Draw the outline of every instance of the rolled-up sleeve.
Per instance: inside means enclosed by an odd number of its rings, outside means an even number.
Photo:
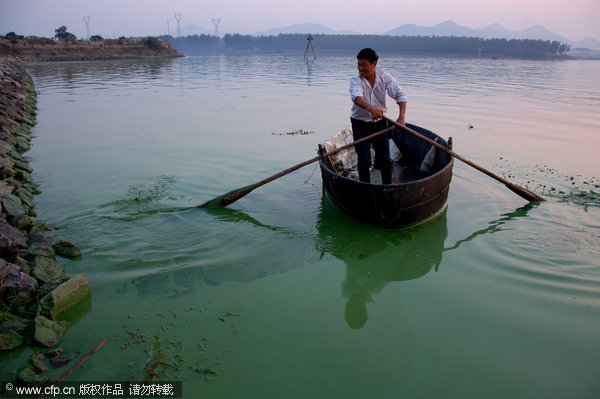
[[[389,96],[393,99],[398,103],[407,102],[407,98],[405,93],[398,83],[394,77],[386,73],[386,90]]]
[[[351,97],[352,102],[354,102],[357,97],[362,96],[364,97],[364,93],[363,88],[360,82],[360,78],[357,74],[351,78],[350,83],[350,88],[349,90]]]

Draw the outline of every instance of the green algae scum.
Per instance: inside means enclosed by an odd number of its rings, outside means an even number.
[[[599,61],[436,58],[386,54],[382,65],[398,77],[409,98],[407,121],[430,129],[445,139],[452,136],[454,152],[547,199],[531,205],[492,179],[460,162],[455,163],[446,209],[428,222],[402,229],[386,229],[359,222],[334,207],[326,197],[316,163],[262,186],[225,208],[196,208],[200,204],[234,189],[260,180],[316,155],[318,145],[349,125],[348,79],[355,71],[354,54],[323,56],[307,64],[300,55],[220,55],[111,61],[8,64],[19,94],[9,101],[25,114],[2,105],[1,177],[3,221],[0,225],[3,263],[0,382],[25,385],[66,378],[65,382],[182,382],[182,397],[249,398],[418,398],[598,398],[600,353],[600,225],[598,137]]]

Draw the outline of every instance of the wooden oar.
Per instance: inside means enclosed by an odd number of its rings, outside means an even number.
[[[332,151],[325,153],[284,170],[272,176],[258,182],[221,195],[198,206],[199,208],[224,207],[236,201],[257,188],[274,180],[290,173],[305,166],[320,160],[358,144],[372,139],[395,129],[393,126],[338,148]]]
[[[463,157],[442,145],[401,124],[394,120],[386,116],[383,117],[383,118],[403,130],[414,135],[419,138],[427,142],[457,159],[482,172],[487,175],[504,184],[508,188],[523,198],[531,202],[538,201],[545,201],[545,199],[534,193],[516,184],[510,182]]]

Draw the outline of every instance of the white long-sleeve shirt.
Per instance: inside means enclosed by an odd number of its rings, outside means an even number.
[[[390,74],[376,67],[376,80],[373,87],[369,84],[368,80],[360,76],[359,72],[350,79],[350,93],[353,104],[351,112],[351,118],[369,122],[373,122],[370,112],[354,103],[355,99],[360,96],[364,97],[366,101],[375,106],[387,110],[386,105],[386,93],[398,103],[408,102],[404,91],[399,85],[395,78]]]

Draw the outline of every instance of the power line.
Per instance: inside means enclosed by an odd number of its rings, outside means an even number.
[[[219,30],[218,28],[221,20],[220,16],[218,19],[212,18],[212,21],[215,26],[215,36],[219,37]]]
[[[174,15],[177,22],[177,37],[181,36],[180,23],[181,17],[182,19],[182,14],[180,13],[175,13]]]
[[[86,26],[86,39],[89,40],[90,38],[89,24],[90,20],[90,16],[83,16],[83,21],[85,22]]]

